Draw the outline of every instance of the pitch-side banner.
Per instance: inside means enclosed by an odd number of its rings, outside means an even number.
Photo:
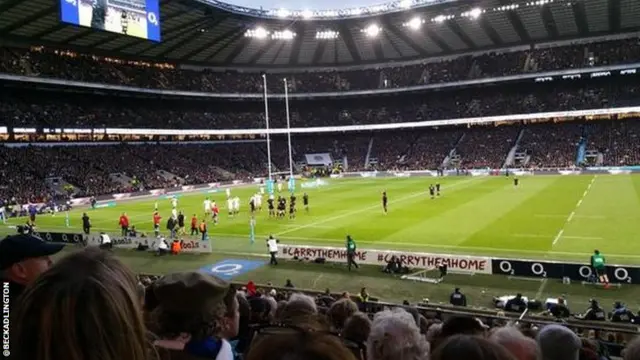
[[[306,161],[308,165],[329,165],[333,163],[331,156],[329,153],[315,153],[311,154],[305,154]]]
[[[470,256],[393,251],[366,249],[359,249],[356,253],[355,261],[359,263],[384,266],[391,260],[392,256],[399,257],[403,264],[410,268],[426,269],[435,268],[442,265],[447,265],[449,271],[490,274],[492,273],[492,263],[490,258]],[[281,245],[280,246],[279,257],[286,259],[295,259],[293,258],[314,260],[318,258],[323,258],[328,262],[346,262],[346,250],[342,248],[296,245]]]
[[[132,249],[137,249],[140,245],[147,246],[149,251],[157,251],[157,247],[158,241],[154,238],[144,238],[122,237],[112,236],[111,239],[112,243],[115,248]],[[181,253],[211,253],[212,251],[209,241],[181,240]],[[92,235],[85,235],[85,244],[89,246],[99,246],[101,243],[100,234],[94,234]],[[166,241],[170,244],[170,240]]]

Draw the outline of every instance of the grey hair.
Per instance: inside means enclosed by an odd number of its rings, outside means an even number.
[[[421,333],[412,315],[401,308],[396,308],[392,310],[387,310],[377,313],[374,318],[370,334],[367,343],[367,358],[370,360],[424,360],[428,359],[429,351],[429,344]]]
[[[440,334],[442,327],[442,323],[438,323],[431,325],[428,329],[425,335],[426,339],[430,342],[435,340]]]
[[[317,313],[317,306],[314,298],[308,295],[300,293],[293,293],[289,298],[288,304],[289,303],[301,303],[306,304],[308,308],[313,310],[314,313]]]
[[[278,304],[274,298],[270,296],[265,296],[263,295],[262,297],[265,301],[269,303],[270,307],[270,312],[269,312],[272,317],[275,316],[277,310]]]
[[[506,349],[519,360],[541,360],[542,358],[541,350],[535,340],[526,336],[517,328],[513,326],[506,326],[497,329],[490,334],[490,340],[502,346]]]

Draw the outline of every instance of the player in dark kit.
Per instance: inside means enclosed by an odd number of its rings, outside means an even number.
[[[437,182],[435,186],[436,188],[436,192],[437,196],[440,196],[440,184],[438,183]]]
[[[275,216],[274,203],[274,199],[270,197],[269,198],[267,201],[268,203],[269,217],[271,217]]]
[[[304,193],[303,198],[303,204],[305,208],[305,211],[308,212],[309,210],[309,198],[307,193]]]
[[[280,218],[284,218],[286,207],[286,199],[283,197],[279,197],[278,202],[278,217]]]
[[[431,199],[434,199],[435,197],[435,188],[432,183],[431,185],[430,183],[429,190],[429,191]]]
[[[388,201],[387,194],[385,190],[382,194],[382,201],[383,213],[386,215],[388,211],[387,207]]]
[[[289,208],[289,217],[290,219],[295,218],[295,214],[296,210],[295,211],[296,202],[296,198],[294,194],[291,194]]]
[[[516,177],[513,178],[514,186],[517,187],[519,183],[519,179]]]

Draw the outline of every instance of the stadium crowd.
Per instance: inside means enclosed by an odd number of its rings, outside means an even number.
[[[440,311],[432,315],[408,303],[390,306],[376,303],[364,287],[358,295],[325,293],[312,296],[300,291],[289,281],[280,289],[256,286],[252,281],[240,289],[212,275],[200,272],[169,273],[163,276],[137,276],[111,252],[94,247],[70,253],[53,264],[49,257],[62,250],[62,244],[46,243],[27,234],[7,238],[0,243],[0,268],[4,280],[8,282],[11,331],[9,340],[11,358],[21,360],[50,360],[66,358],[115,360],[198,359],[259,359],[394,360],[402,359],[421,360],[534,360],[600,360],[622,355],[625,360],[640,360],[640,340],[629,335],[593,331],[589,323],[578,331],[560,323],[525,318],[518,322],[507,321],[504,312],[484,320],[471,316]],[[21,248],[19,258],[12,255]]]
[[[576,166],[579,142],[583,138],[587,140],[586,149],[602,154],[602,162],[595,160],[590,164],[612,166],[640,164],[640,124],[633,120],[610,121],[521,124],[494,126],[453,127],[399,130],[379,132],[358,132],[354,134],[321,134],[292,136],[292,156],[296,173],[308,162],[304,154],[329,153],[335,163],[341,164],[345,171],[380,170],[471,169],[485,168],[496,169],[505,166],[509,152],[519,138],[515,152],[527,155],[527,160],[512,162],[510,166],[529,169],[550,168],[567,168]],[[40,146],[0,147],[0,173],[6,181],[0,185],[0,201],[20,203],[37,202],[69,194],[45,185],[47,179],[58,178],[75,187],[70,191],[76,197],[140,191],[144,190],[236,180],[252,181],[254,177],[265,176],[268,162],[265,139],[203,144],[191,143],[154,143],[134,144],[106,142],[94,145]],[[274,136],[271,144],[272,168],[273,172],[287,172],[289,168],[288,140],[282,136]]]
[[[425,94],[406,94],[402,96],[385,98],[370,97],[358,99],[310,100],[296,100],[290,102],[290,127],[334,126],[408,122],[571,110],[579,110],[640,105],[639,87],[634,76],[620,79],[599,79],[561,83],[531,84],[524,86],[517,84],[486,88],[481,93],[474,89],[462,89]],[[0,93],[0,125],[13,127],[64,128],[150,128],[181,129],[222,129],[265,128],[264,107],[262,101],[218,101],[211,99],[192,100],[169,98],[160,100],[154,99],[126,98],[116,96],[43,92],[39,91],[8,88]],[[287,124],[284,103],[273,100],[270,105],[270,126],[274,128],[286,128]]]
[[[384,67],[364,70],[274,73],[268,85],[270,92],[283,93],[283,83],[274,80],[286,77],[290,79],[290,92],[321,92],[403,87],[509,75],[513,74],[630,63],[637,61],[640,55],[637,37],[626,39],[602,41],[511,52],[494,52],[475,56],[463,55],[452,59],[427,61],[414,65]],[[125,85],[146,88],[171,89],[210,92],[253,93],[262,91],[262,78],[258,72],[225,72],[181,68],[172,64],[142,62],[102,57],[88,54],[80,54],[72,51],[34,47],[30,49],[2,47],[0,51],[0,72],[22,75],[49,77],[80,81]]]

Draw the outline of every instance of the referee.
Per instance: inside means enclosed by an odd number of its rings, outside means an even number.
[[[352,264],[356,269],[360,266],[356,263],[354,259],[356,254],[356,244],[354,240],[352,239],[350,235],[347,235],[346,247],[347,259],[348,270],[351,271]]]

